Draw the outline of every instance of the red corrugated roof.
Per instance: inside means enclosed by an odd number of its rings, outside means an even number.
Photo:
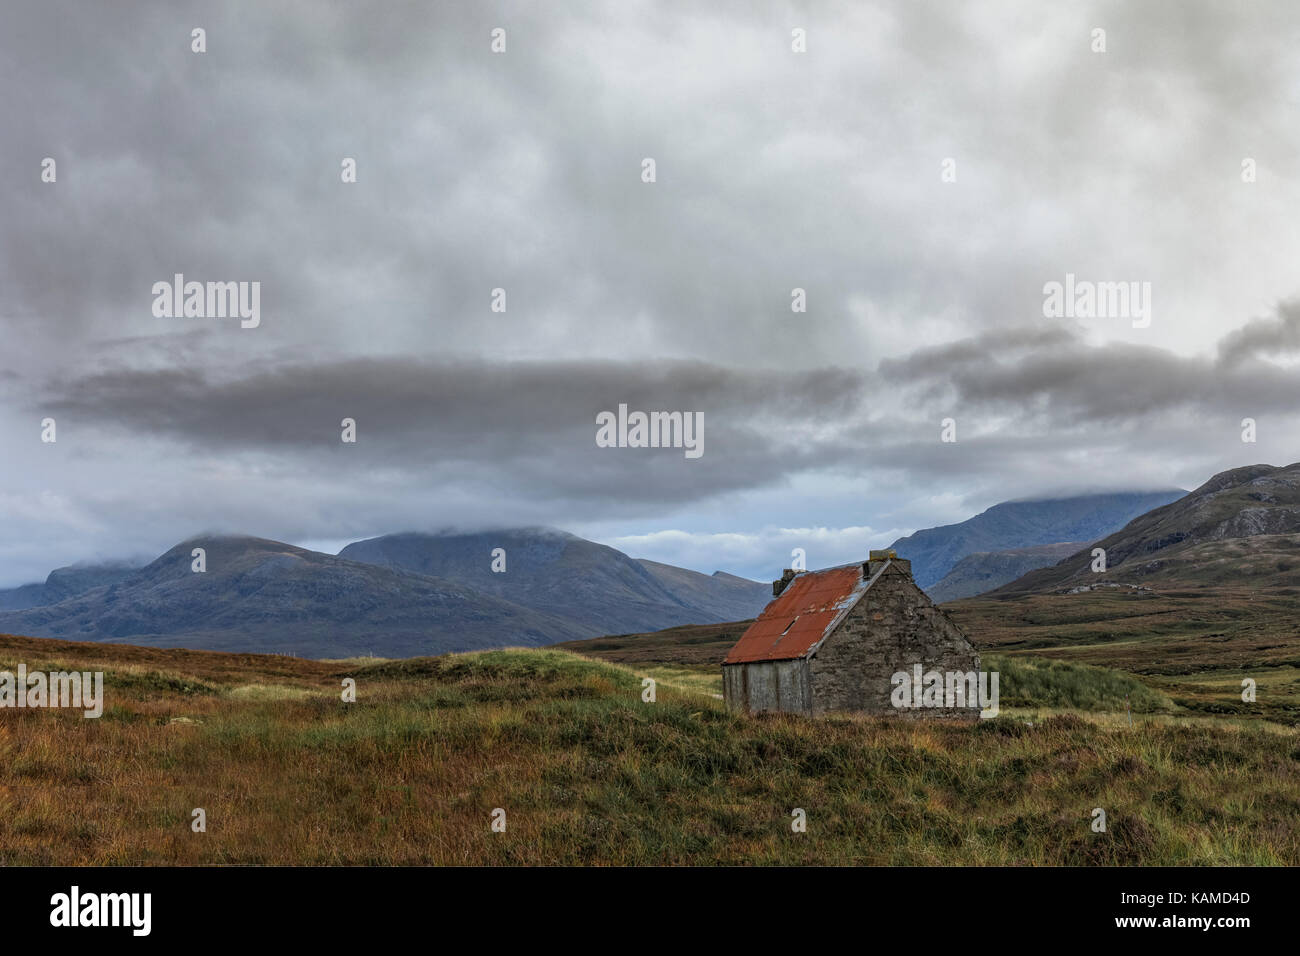
[[[863,577],[863,564],[857,564],[798,574],[784,591],[768,605],[730,651],[723,663],[729,664],[801,658],[824,637],[828,629],[844,610],[854,604],[868,583]]]

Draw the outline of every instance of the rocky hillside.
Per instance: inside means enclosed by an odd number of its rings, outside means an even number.
[[[1026,548],[1068,541],[1094,541],[1119,529],[1135,517],[1183,496],[1185,491],[1172,489],[1153,492],[1127,492],[1001,503],[968,520],[955,524],[922,530],[894,542],[892,546],[900,556],[911,560],[914,576],[919,586],[927,590],[941,580],[963,558],[974,553]]]
[[[995,594],[1038,593],[1109,583],[1171,587],[1218,585],[1300,585],[1300,463],[1286,466],[1252,465],[1220,473],[1180,500],[1152,510],[1056,565],[1031,572],[997,590]],[[1106,551],[1106,570],[1100,573],[1092,571],[1092,546]]]

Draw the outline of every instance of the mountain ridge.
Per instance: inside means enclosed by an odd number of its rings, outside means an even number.
[[[1181,488],[1159,491],[1119,492],[1029,499],[999,503],[963,522],[920,530],[898,539],[890,546],[898,555],[911,561],[915,579],[920,587],[927,589],[936,584],[964,557],[977,552],[992,552],[1072,541],[1094,541],[1116,530],[1135,517],[1185,495]]]
[[[936,604],[976,596],[1010,582],[1030,571],[1054,563],[1075,553],[1085,546],[1088,542],[1061,542],[1044,545],[985,552],[975,552],[964,557],[938,582],[926,591]]]
[[[401,656],[513,643],[531,647],[547,643],[553,633],[585,634],[568,622],[437,579],[351,561],[280,542],[243,535],[214,535],[189,538],[122,580],[45,607],[0,614],[0,630],[74,640],[95,640],[219,650],[286,652],[315,657],[345,656],[382,650]],[[440,615],[454,620],[456,635],[431,633],[430,622]],[[205,548],[207,571],[192,571],[192,548]]]
[[[1300,462],[1283,466],[1248,465],[1218,473],[1184,497],[1139,516],[1116,531],[1054,565],[1032,571],[992,592],[996,596],[1046,592],[1105,583],[1134,585],[1200,586],[1248,583],[1255,586],[1300,584]],[[1105,550],[1106,570],[1093,572],[1093,547]]]
[[[649,627],[720,621],[757,614],[771,593],[766,585],[729,576],[708,575],[644,559],[634,559],[613,548],[553,529],[527,528],[477,532],[398,533],[355,542],[340,550],[339,557],[387,565],[463,582],[477,589],[565,616],[604,633],[644,631]],[[492,555],[498,548],[504,552],[505,572],[492,571]]]
[[[553,529],[461,535],[449,554],[425,554],[425,571],[459,571],[441,576],[410,569],[410,553],[375,553],[357,541],[333,555],[251,535],[205,534],[185,539],[148,564],[97,581],[93,574],[50,576],[77,590],[55,603],[0,611],[0,630],[46,637],[248,652],[284,652],[313,657],[342,657],[364,652],[404,656],[515,645],[536,646],[600,634],[720,620],[719,613],[743,610],[755,615],[765,601],[767,586],[726,575],[712,576],[651,562],[649,567],[611,548]],[[569,551],[577,557],[548,575],[528,574],[530,566]],[[491,573],[492,549],[477,547],[486,537],[506,548],[506,574]],[[205,548],[206,571],[193,571],[191,551]],[[406,543],[440,537],[406,533]],[[605,590],[604,603],[589,598]]]
[[[83,562],[54,569],[48,575],[44,582],[25,584],[14,588],[0,589],[0,610],[24,610],[29,608],[50,605],[85,592],[95,587],[112,583],[123,578],[148,562],[124,559],[115,561]]]

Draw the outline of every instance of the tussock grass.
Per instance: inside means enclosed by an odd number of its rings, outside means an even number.
[[[225,690],[191,695],[164,680],[147,694],[112,693],[101,721],[62,711],[0,711],[0,864],[296,863],[301,864],[683,864],[690,863],[963,864],[1300,864],[1300,738],[1292,731],[1201,719],[1185,726],[1158,712],[1117,726],[1105,710],[1059,714],[1027,722],[1015,715],[970,723],[836,716],[812,719],[780,714],[751,718],[728,714],[691,673],[661,672],[656,704],[641,703],[641,670],[553,650],[512,650],[412,660],[344,663],[251,658],[243,664],[208,658],[169,662],[173,674]],[[1018,695],[1102,707],[1124,686],[1102,675],[1018,662]],[[341,679],[357,679],[357,703],[340,701]],[[190,832],[194,807],[207,810],[208,833]],[[790,831],[795,807],[807,811],[808,833]],[[1108,830],[1091,832],[1093,807],[1106,809]],[[506,833],[489,829],[495,808],[507,811]],[[79,664],[72,649],[57,657],[68,668]]]
[[[999,673],[1001,706],[1014,708],[1023,707],[1069,708],[1090,711],[1125,711],[1127,701],[1134,713],[1160,713],[1174,711],[1175,704],[1167,695],[1152,689],[1131,675],[1100,667],[1063,661],[985,654],[981,661],[982,669]]]

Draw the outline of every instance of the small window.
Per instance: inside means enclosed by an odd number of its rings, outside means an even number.
[[[785,636],[798,620],[798,616],[796,616],[789,624],[781,634],[781,636]]]

